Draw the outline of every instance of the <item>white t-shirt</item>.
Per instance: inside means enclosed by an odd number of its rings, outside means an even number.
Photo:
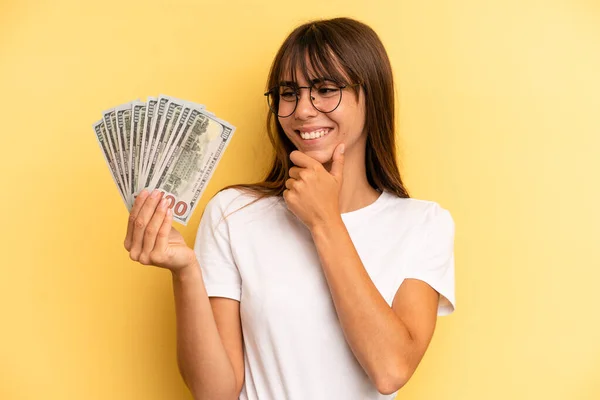
[[[231,214],[253,200],[253,196],[236,189],[225,189],[210,200],[202,217],[195,243],[195,249],[209,296],[230,298],[239,301],[244,345],[245,378],[240,400],[272,400],[393,399],[395,395],[383,395],[378,392],[354,356],[344,337],[310,231],[288,209],[282,198],[266,198]],[[358,210],[341,215],[366,271],[390,307],[397,289],[405,278],[416,278],[426,282],[441,294],[437,315],[450,314],[454,309],[454,222],[449,212],[432,201],[400,198],[385,190],[375,202]]]

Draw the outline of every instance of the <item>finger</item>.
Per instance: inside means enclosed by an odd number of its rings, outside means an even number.
[[[130,252],[130,258],[137,261],[142,250],[142,247],[145,229],[153,214],[160,199],[165,194],[156,189],[155,189],[146,200],[134,221],[133,235],[132,244]]]
[[[296,166],[306,168],[317,168],[320,166],[322,166],[320,162],[309,156],[297,150],[290,153],[290,159]]]
[[[343,173],[344,163],[344,154],[345,146],[343,143],[338,145],[334,151],[331,169],[330,172],[333,176],[337,178],[341,181]]]
[[[285,187],[290,190],[292,190],[294,186],[294,184],[296,180],[292,178],[285,181]]]
[[[163,197],[159,203],[159,204],[145,229],[144,234],[142,249],[139,259],[142,264],[150,264],[150,254],[154,248],[158,233],[161,227],[166,214],[167,209],[169,202],[169,200]]]
[[[168,245],[168,241],[172,223],[173,217],[172,218],[173,213],[172,208],[166,208],[166,213],[163,219],[162,224],[159,229],[154,247],[154,249],[164,252]]]
[[[128,252],[130,251],[132,243],[132,238],[134,227],[134,223],[137,216],[144,203],[149,195],[148,190],[144,190],[139,193],[136,199],[130,212],[127,226],[126,237],[124,242],[124,246]]]
[[[289,170],[289,176],[292,178],[296,179],[300,179],[300,175],[299,174],[302,169],[303,168],[295,167],[291,167]]]

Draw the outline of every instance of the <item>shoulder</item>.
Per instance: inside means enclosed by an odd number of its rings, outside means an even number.
[[[218,207],[224,210],[230,207],[241,200],[251,200],[252,195],[240,189],[234,188],[229,188],[218,191],[208,202],[207,205],[208,206]]]
[[[435,201],[415,198],[402,198],[387,192],[388,200],[385,207],[385,212],[397,216],[398,220],[405,224],[411,225],[427,231],[441,231],[447,233],[454,232],[455,227],[454,220],[449,210],[445,208]]]
[[[237,188],[229,188],[217,192],[208,202],[204,212],[212,216],[218,215],[229,219],[229,215],[238,217],[255,213],[259,210],[266,204],[271,204],[279,199],[270,197],[260,199],[258,194]]]

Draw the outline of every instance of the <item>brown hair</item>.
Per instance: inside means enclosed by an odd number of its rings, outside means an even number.
[[[391,192],[399,197],[408,198],[409,195],[403,184],[396,161],[394,87],[391,66],[383,45],[376,33],[366,24],[347,18],[313,21],[297,27],[286,39],[276,55],[271,67],[267,83],[267,91],[280,83],[287,69],[295,82],[295,73],[297,66],[308,81],[310,68],[321,77],[329,77],[338,82],[348,85],[359,82],[364,90],[366,111],[365,129],[367,133],[365,161],[368,182],[374,188]],[[289,155],[296,148],[286,136],[276,116],[270,111],[267,117],[267,133],[275,151],[270,170],[263,181],[257,183],[231,185],[221,189],[236,188],[254,194],[257,198],[252,203],[265,197],[282,196],[290,167]],[[354,87],[357,97],[360,90],[359,85]]]

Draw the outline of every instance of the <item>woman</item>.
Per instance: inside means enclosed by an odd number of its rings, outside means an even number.
[[[413,374],[433,335],[437,316],[454,310],[454,224],[450,213],[434,202],[409,198],[401,179],[396,162],[394,131],[394,97],[391,67],[383,46],[373,29],[355,20],[340,18],[303,24],[289,35],[276,56],[269,75],[266,97],[272,112],[266,122],[276,153],[270,173],[262,183],[227,187],[208,202],[199,227],[194,249],[188,248],[180,234],[171,226],[172,216],[160,192],[140,193],[131,211],[125,244],[132,260],[172,270],[176,306],[178,363],[183,379],[197,399],[391,399]]]

